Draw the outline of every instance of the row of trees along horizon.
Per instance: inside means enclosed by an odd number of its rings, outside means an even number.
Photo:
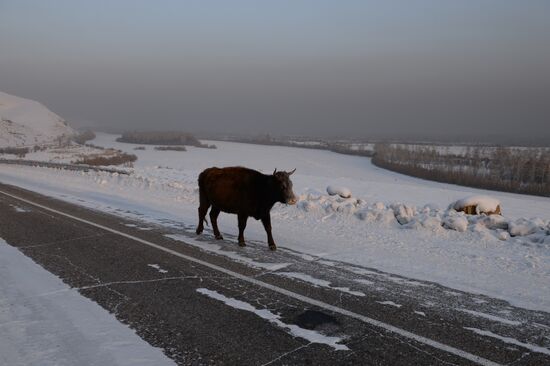
[[[375,145],[375,152],[372,162],[377,166],[416,177],[442,182],[487,189],[544,196],[550,196],[550,151],[546,148],[526,148],[471,146],[467,148],[463,154],[443,152],[433,147],[426,146],[380,143]]]
[[[190,133],[169,131],[149,131],[145,132],[135,131],[130,131],[128,132],[124,132],[121,137],[117,138],[116,141],[121,142],[140,144],[159,145],[184,145],[205,148],[216,149],[215,145],[202,144],[197,138]]]

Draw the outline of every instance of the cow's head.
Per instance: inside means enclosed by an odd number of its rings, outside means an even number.
[[[297,201],[296,197],[292,189],[292,183],[289,177],[294,173],[296,169],[290,172],[281,171],[277,171],[275,168],[273,175],[275,178],[280,194],[279,202],[292,205],[296,203]]]

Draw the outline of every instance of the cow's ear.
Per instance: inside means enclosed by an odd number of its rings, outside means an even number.
[[[288,174],[289,176],[293,174],[296,170],[296,168],[290,172],[288,172]]]
[[[274,176],[277,171],[276,167],[273,173]]]

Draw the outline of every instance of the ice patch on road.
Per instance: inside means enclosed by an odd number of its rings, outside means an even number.
[[[341,337],[333,337],[327,336],[315,331],[302,328],[296,325],[284,323],[279,315],[273,313],[266,309],[259,309],[248,303],[232,298],[227,297],[215,291],[204,288],[198,288],[196,291],[204,295],[222,302],[227,305],[237,309],[251,312],[277,326],[283,329],[294,337],[302,338],[311,343],[316,343],[328,345],[336,350],[350,350],[347,346],[340,344],[343,340]]]
[[[389,301],[375,301],[383,305],[387,305],[399,308],[403,306],[400,304],[394,303],[396,302],[391,301],[387,300]]]
[[[386,274],[379,274],[383,277],[392,282],[403,285],[411,286],[430,287],[431,285],[423,283],[418,281],[410,280],[398,277],[391,276]]]
[[[535,345],[527,343],[522,342],[516,339],[509,337],[501,336],[490,331],[478,329],[479,328],[464,327],[464,328],[473,332],[480,335],[498,339],[506,343],[511,344],[522,347],[528,349],[533,352],[541,353],[543,354],[550,355],[550,349]]]
[[[155,269],[159,272],[165,274],[163,273],[168,273],[168,270],[163,269],[157,264],[148,264],[148,266]]]
[[[204,241],[199,241],[184,235],[178,234],[165,234],[166,237],[192,245],[206,251],[225,256],[237,261],[253,267],[274,271],[284,268],[290,265],[292,263],[271,263],[259,262],[245,256],[240,255],[237,253],[232,251],[226,250],[220,245]]]
[[[372,285],[376,282],[368,280],[364,279],[354,279],[355,282],[367,285]]]
[[[343,292],[351,294],[351,295],[363,297],[366,296],[363,292],[351,290],[349,287],[336,287],[331,285],[331,282],[313,277],[309,275],[303,273],[295,272],[276,272],[275,275],[296,279],[309,283],[317,287],[323,287]]]
[[[389,275],[388,274],[376,272],[369,270],[352,266],[342,266],[342,268],[359,275],[377,276],[392,282],[402,285],[415,286],[426,287],[430,287],[431,285],[417,281],[403,278]],[[374,282],[367,280],[356,280],[356,282],[366,281],[365,284],[373,284]]]
[[[457,308],[456,310],[470,314],[475,316],[494,321],[509,325],[517,326],[522,324],[522,322],[520,321],[511,320],[500,317],[493,315],[475,311],[467,309]]]
[[[10,205],[16,212],[20,213],[24,213],[31,212],[31,210],[14,205]]]

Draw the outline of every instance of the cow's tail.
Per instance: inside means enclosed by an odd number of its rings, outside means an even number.
[[[198,177],[198,183],[201,194],[202,193],[204,188],[204,181],[206,177],[206,173],[208,169],[206,169],[200,173]]]

